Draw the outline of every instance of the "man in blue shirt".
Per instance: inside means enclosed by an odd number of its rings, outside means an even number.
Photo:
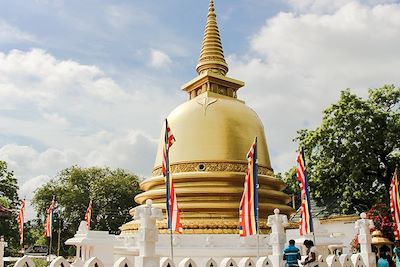
[[[394,254],[396,257],[396,267],[400,267],[400,241],[398,240],[396,240],[395,243]]]
[[[297,267],[299,266],[298,262],[301,258],[300,252],[298,248],[296,247],[295,246],[295,242],[294,240],[290,240],[289,242],[289,246],[284,249],[283,259],[286,260],[286,267]]]
[[[380,257],[377,263],[377,267],[389,267],[389,264],[386,258],[386,257],[385,253],[380,253]]]

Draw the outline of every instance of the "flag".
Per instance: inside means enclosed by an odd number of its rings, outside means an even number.
[[[397,173],[397,169],[396,169],[391,183],[390,192],[390,206],[393,220],[395,228],[394,231],[395,238],[396,240],[400,240],[400,206],[399,189]]]
[[[166,188],[166,205],[168,224],[168,228],[173,232],[183,233],[183,229],[182,225],[180,221],[180,212],[178,207],[174,184],[169,172],[169,149],[175,141],[175,139],[168,125],[168,121],[166,119],[165,123],[166,127],[165,130],[163,154],[162,171],[165,178]]]
[[[85,219],[88,229],[90,229],[91,220],[92,206],[92,200],[90,200],[89,203],[88,207],[85,214]]]
[[[296,169],[297,179],[300,183],[301,195],[301,216],[299,228],[301,236],[313,232],[313,223],[310,204],[310,198],[309,193],[308,182],[305,168],[306,168],[305,162],[304,153],[303,149],[301,149],[297,157],[297,167]]]
[[[244,187],[244,191],[240,202],[239,213],[239,232],[240,236],[254,235],[258,233],[258,189],[257,166],[257,137],[251,146],[251,147],[247,155],[248,165],[247,173],[245,177]]]
[[[47,211],[46,221],[45,226],[45,236],[50,238],[52,237],[53,221],[54,211],[55,205],[55,201],[53,196],[53,199]]]
[[[24,227],[24,223],[25,205],[25,199],[21,201],[21,206],[18,215],[17,219],[18,223],[18,228],[20,236],[20,244],[23,245],[24,234],[23,233]]]

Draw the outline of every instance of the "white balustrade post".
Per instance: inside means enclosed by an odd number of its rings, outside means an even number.
[[[5,242],[3,237],[1,237],[0,242],[0,267],[3,267],[4,265],[3,257],[4,255],[4,248],[7,247],[7,242]]]
[[[374,228],[374,225],[372,221],[373,220],[367,219],[366,220],[367,216],[364,212],[360,214],[361,219],[360,219],[355,222],[355,227],[358,231],[358,236],[360,247],[360,251],[361,251],[360,255],[362,258],[365,264],[370,267],[375,267],[376,265],[376,260],[375,253],[372,252],[372,246],[371,248],[372,239],[370,231],[370,229]]]
[[[152,207],[152,200],[147,200],[145,206],[140,206],[135,209],[135,213],[134,220],[140,220],[140,226],[137,234],[137,238],[139,247],[139,256],[135,257],[135,266],[146,267],[160,267],[160,257],[156,255],[155,250],[156,246],[156,242],[158,239],[158,230],[156,226],[156,220],[162,219],[162,213],[161,209]]]
[[[85,262],[87,260],[86,256],[86,252],[85,245],[83,245],[81,246],[81,250],[82,256],[81,257],[83,262]]]
[[[81,248],[78,244],[76,247],[76,259],[80,258],[80,248]]]
[[[278,267],[283,266],[283,251],[286,241],[286,236],[285,232],[284,227],[288,225],[288,220],[286,215],[281,215],[279,209],[274,209],[274,215],[268,216],[267,225],[271,227],[271,232],[269,242],[272,247],[272,255],[269,257],[271,261],[273,267]]]

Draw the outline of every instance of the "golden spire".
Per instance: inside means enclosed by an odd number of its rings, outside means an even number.
[[[224,75],[228,72],[228,66],[225,60],[220,36],[217,23],[214,5],[214,1],[210,0],[208,13],[207,24],[206,24],[204,36],[198,65],[197,65],[196,69],[199,74],[210,71]]]

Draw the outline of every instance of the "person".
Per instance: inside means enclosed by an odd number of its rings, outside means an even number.
[[[386,258],[386,254],[383,252],[381,252],[380,255],[380,257],[378,261],[377,267],[389,267],[389,264]]]
[[[389,247],[388,249],[385,253],[386,260],[388,261],[389,265],[389,267],[396,267],[396,265],[392,258],[392,257],[389,250],[390,250]]]
[[[283,260],[287,261],[285,267],[297,267],[299,266],[298,261],[299,260],[301,259],[300,250],[296,247],[295,246],[295,241],[293,240],[289,240],[289,246],[284,249]]]
[[[395,243],[395,247],[393,251],[396,258],[396,267],[400,267],[400,241],[398,240],[396,240]]]
[[[307,253],[307,256],[303,262],[301,263],[303,266],[312,267],[318,267],[317,252],[317,251],[314,245],[313,241],[309,240],[305,240],[303,244],[306,246],[307,250],[306,255]]]

